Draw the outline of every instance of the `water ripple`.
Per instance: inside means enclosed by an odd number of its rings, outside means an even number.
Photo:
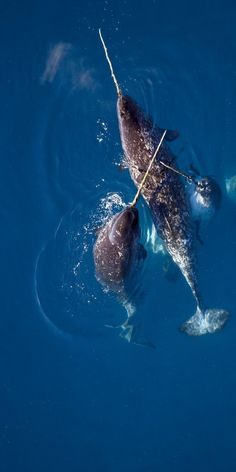
[[[105,294],[95,279],[92,252],[95,236],[95,229],[103,224],[116,212],[133,199],[135,190],[127,172],[119,173],[117,167],[122,157],[115,107],[115,95],[105,60],[100,75],[85,58],[80,57],[78,50],[70,44],[59,43],[51,48],[41,80],[47,97],[47,102],[39,129],[42,179],[48,183],[48,197],[54,206],[64,202],[59,208],[61,220],[57,230],[39,254],[36,271],[36,283],[38,300],[47,319],[63,332],[78,333],[97,331],[113,318],[121,319],[124,315],[114,296]],[[180,130],[180,139],[173,143],[173,148],[184,170],[188,170],[191,162],[202,172],[217,174],[222,163],[220,151],[224,142],[219,132],[216,138],[208,108],[215,112],[213,94],[219,92],[214,81],[214,74],[222,72],[222,64],[209,48],[192,54],[194,44],[179,43],[173,38],[163,44],[152,45],[152,55],[143,56],[142,46],[133,58],[119,57],[120,70],[118,76],[124,90],[131,94],[154,119],[159,126]],[[142,230],[142,239],[149,252],[148,262],[144,266],[140,275],[144,287],[147,273],[155,253],[163,254],[152,228],[150,215],[142,199],[139,203]],[[211,61],[212,67],[207,69],[209,76],[203,76],[203,70],[195,66],[202,56],[205,61]],[[209,80],[213,83],[212,95],[206,97],[204,86]],[[208,114],[208,134],[203,125],[203,117]],[[220,98],[222,112],[225,112],[224,97]],[[163,265],[159,257],[155,264]],[[211,137],[213,127],[215,141]],[[213,123],[216,117],[212,115]],[[213,159],[206,159],[210,155]]]

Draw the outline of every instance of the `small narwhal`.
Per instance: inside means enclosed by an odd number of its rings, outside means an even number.
[[[110,221],[98,232],[98,236],[93,249],[93,253],[96,277],[98,281],[107,291],[115,293],[119,301],[125,308],[128,316],[126,321],[120,325],[110,327],[119,327],[122,329],[121,336],[130,342],[134,340],[134,329],[131,318],[135,311],[135,307],[132,298],[132,292],[131,288],[134,281],[139,264],[146,256],[146,251],[140,241],[139,211],[134,207],[127,207],[122,211],[114,215]]]
[[[163,166],[163,162],[168,166],[173,162],[173,155],[167,146],[163,145],[142,188],[142,194],[148,205],[158,234],[164,242],[166,248],[173,260],[179,267],[191,289],[197,305],[196,314],[181,326],[181,330],[188,334],[197,336],[208,333],[212,333],[222,328],[229,316],[227,311],[220,309],[206,309],[202,301],[198,283],[198,275],[196,257],[196,236],[190,206],[183,183],[178,175]],[[117,112],[122,145],[125,155],[126,162],[132,179],[137,188],[147,167],[157,143],[160,139],[161,129],[154,125],[151,119],[145,115],[143,111],[131,97],[123,95],[114,74],[100,30],[99,32],[116,86],[118,96],[117,105]],[[166,140],[171,140],[176,137],[176,133],[166,133]]]
[[[104,285],[107,290],[122,293],[125,288],[125,281],[130,272],[133,262],[139,251],[139,238],[140,236],[139,213],[136,207],[128,207],[116,214],[107,222],[105,226],[98,230],[97,235],[97,239],[93,251],[96,275],[97,280]]]

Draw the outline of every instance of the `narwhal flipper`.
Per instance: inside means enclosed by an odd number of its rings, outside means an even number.
[[[151,342],[143,337],[138,335],[138,331],[137,326],[130,324],[130,320],[127,320],[124,324],[120,326],[122,329],[120,336],[121,337],[130,343],[135,344],[141,346],[146,346],[154,349],[157,347]]]
[[[219,330],[223,328],[229,317],[229,313],[225,310],[221,309],[214,309],[200,310],[200,308],[197,308],[196,313],[180,327],[180,331],[184,332],[191,336],[200,336],[206,334],[214,333]]]
[[[167,130],[166,134],[165,135],[165,140],[170,142],[173,141],[179,137],[179,132],[176,130]],[[157,130],[158,128],[159,133],[163,134],[162,133],[164,132],[165,128],[162,128],[164,129],[158,127]]]

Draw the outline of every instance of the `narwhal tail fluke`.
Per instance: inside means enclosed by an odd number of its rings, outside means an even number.
[[[204,310],[197,307],[196,313],[180,327],[180,331],[184,332],[188,335],[193,336],[199,336],[210,333],[213,333],[223,328],[229,317],[229,313],[223,309],[208,309]]]

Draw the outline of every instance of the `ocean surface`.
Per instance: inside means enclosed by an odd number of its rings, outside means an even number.
[[[235,148],[236,144],[236,6],[234,1],[168,1],[85,0],[1,2],[0,31],[1,38],[0,135],[1,166],[0,179],[1,215],[0,406],[0,472],[48,472],[54,470],[76,472],[236,472],[236,302],[235,275],[236,253],[236,205],[233,193],[227,193],[226,181],[236,174]],[[179,331],[180,325],[194,314],[196,307],[191,292],[182,275],[155,245],[151,235],[151,221],[147,207],[141,198],[138,204],[142,226],[142,239],[148,254],[140,273],[135,321],[139,333],[154,345],[156,349],[127,342],[119,336],[120,330],[106,327],[124,322],[127,313],[115,296],[105,292],[95,277],[92,251],[97,228],[134,198],[135,188],[127,170],[122,171],[120,164],[123,156],[116,113],[116,93],[98,34],[101,27],[121,89],[134,98],[161,128],[178,129],[180,136],[170,147],[177,156],[179,166],[187,172],[192,164],[204,175],[213,175],[221,187],[223,203],[214,218],[200,229],[203,244],[198,246],[200,283],[206,306],[228,309],[230,317],[224,329],[214,334],[191,338]]]

